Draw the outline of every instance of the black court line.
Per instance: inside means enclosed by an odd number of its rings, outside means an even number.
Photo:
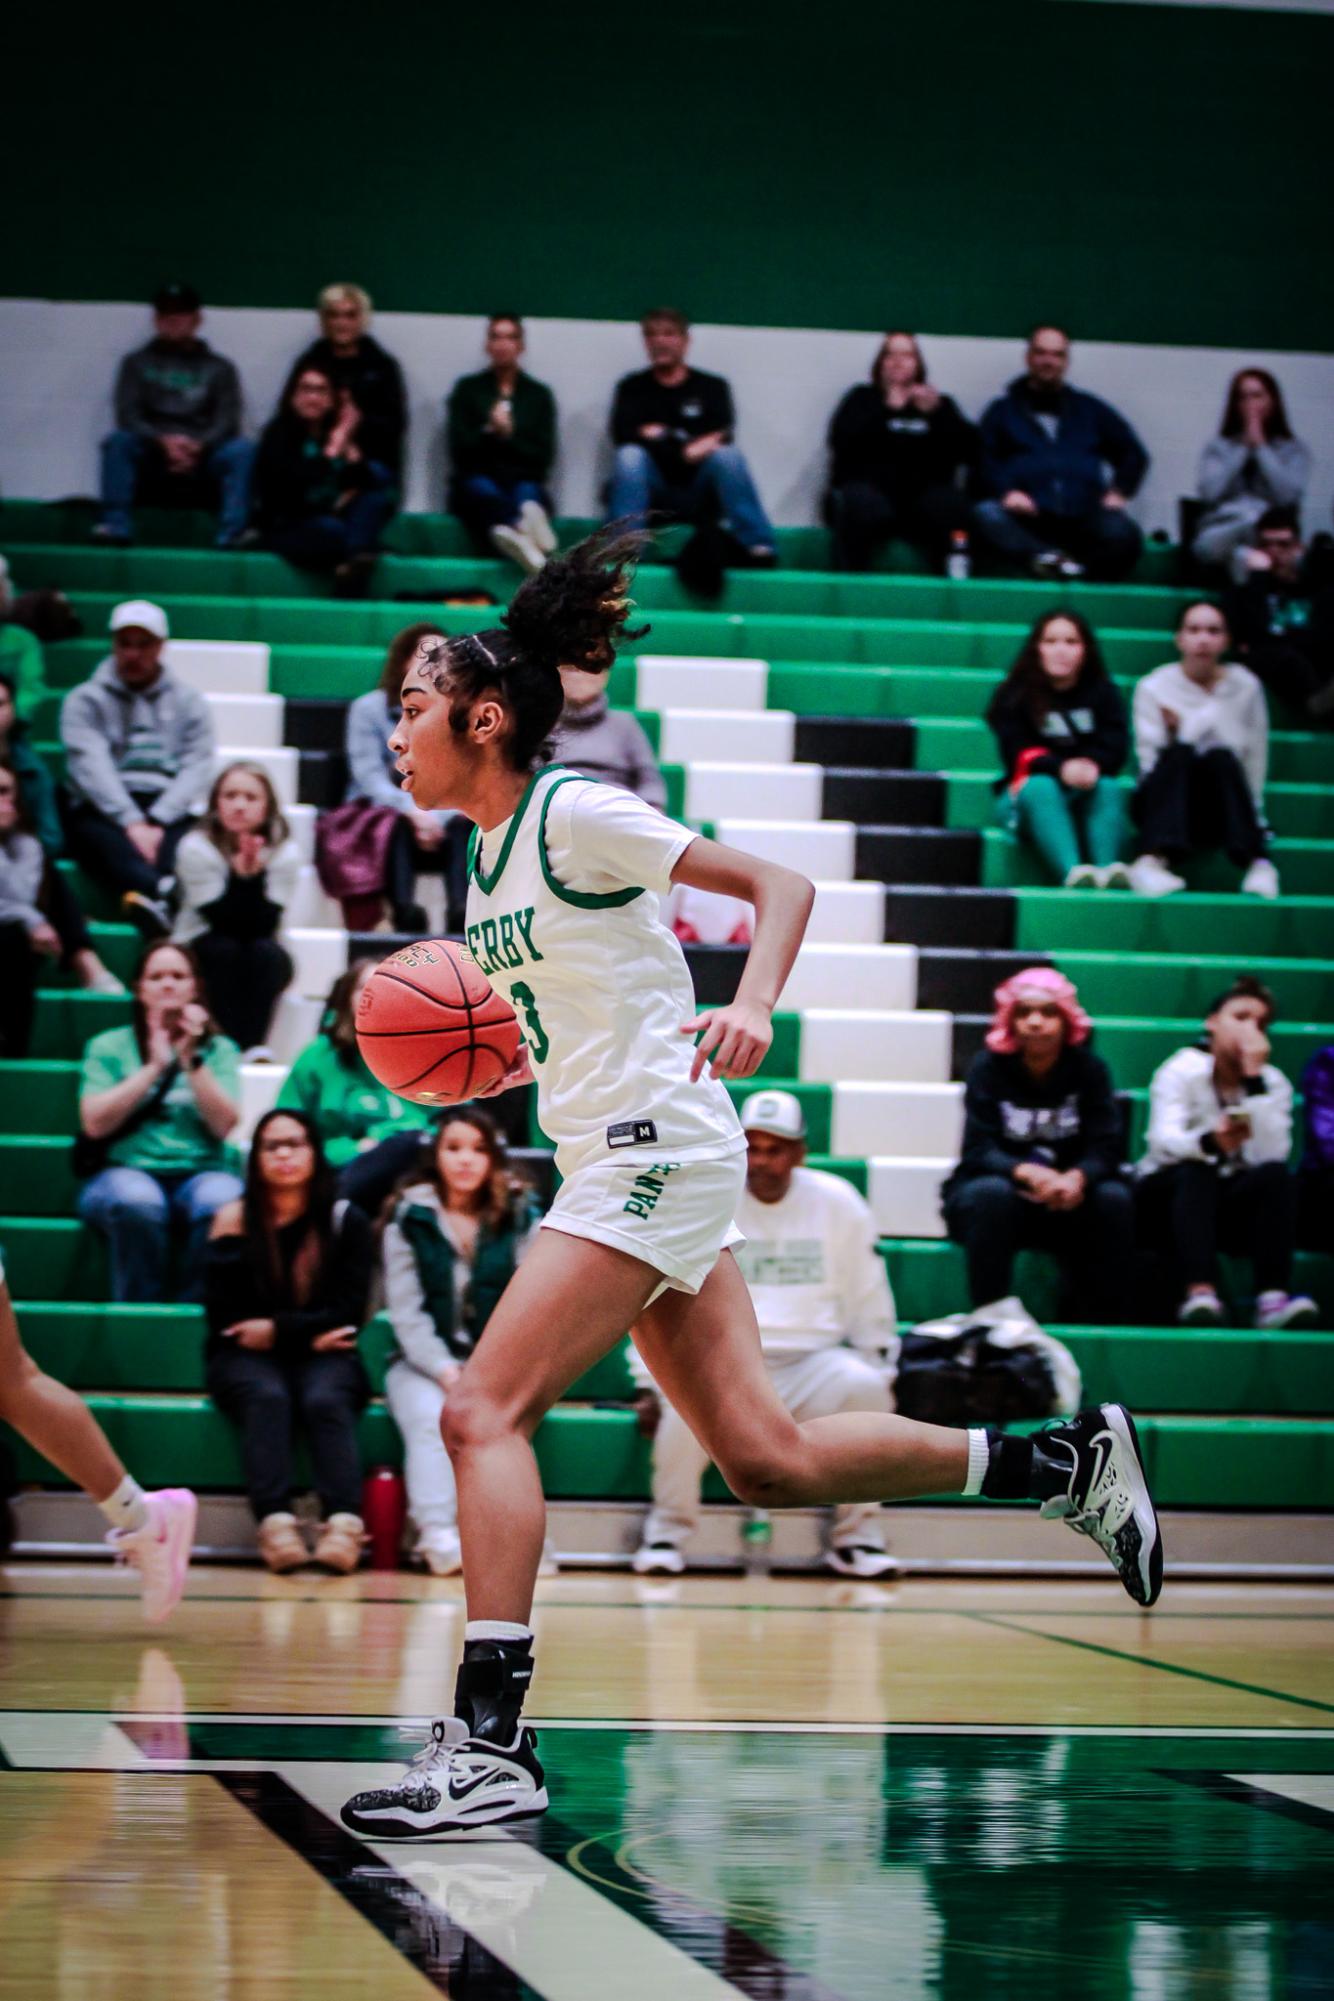
[[[1062,1634],[1052,1634],[1035,1627],[1025,1626],[994,1614],[971,1612],[962,1615],[974,1621],[1049,1642],[1176,1676],[1186,1678],[1279,1702],[1327,1713],[1334,1713],[1334,1703],[1283,1692],[1144,1655]]]
[[[541,1995],[393,1869],[304,1798],[276,1773],[257,1771],[208,1775],[319,1875],[439,1992],[455,2001],[542,2001]]]
[[[1185,1784],[1223,1799],[1289,1819],[1334,1835],[1334,1812],[1291,1799],[1220,1771],[1200,1770],[1163,1769],[1154,1774],[1160,1778]]]

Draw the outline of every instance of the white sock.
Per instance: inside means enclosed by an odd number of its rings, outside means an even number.
[[[963,1496],[976,1496],[981,1493],[983,1480],[989,1464],[990,1448],[986,1428],[969,1428],[968,1433],[968,1460],[966,1480],[962,1490]]]
[[[138,1531],[146,1526],[149,1518],[144,1493],[132,1476],[127,1474],[112,1494],[97,1504],[106,1519],[116,1529],[129,1532]]]
[[[531,1642],[534,1636],[530,1627],[512,1622],[489,1620],[473,1620],[466,1623],[464,1641],[502,1640]]]

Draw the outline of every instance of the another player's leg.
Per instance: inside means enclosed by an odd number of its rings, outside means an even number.
[[[659,1274],[628,1254],[553,1230],[542,1230],[511,1281],[445,1406],[441,1426],[456,1478],[468,1619],[455,1696],[456,1717],[434,1722],[429,1740],[396,1785],[355,1795],[343,1808],[343,1822],[360,1834],[417,1839],[542,1812],[548,1801],[534,1733],[522,1726],[522,1707],[533,1672],[531,1606],[545,1533],[545,1503],[531,1439],[540,1419],[566,1389],[613,1346],[660,1282]]]
[[[1032,1437],[1007,1436],[993,1430],[952,1430],[885,1413],[847,1412],[798,1424],[781,1404],[764,1365],[750,1297],[733,1257],[725,1251],[697,1297],[667,1291],[635,1324],[635,1339],[652,1374],[685,1418],[740,1499],[763,1506],[981,1493],[991,1498],[1038,1501],[1045,1516],[1061,1519],[1099,1544],[1137,1604],[1154,1604],[1162,1584],[1161,1538],[1132,1420],[1121,1404],[1103,1404]]]
[[[198,1508],[193,1494],[183,1488],[144,1493],[126,1470],[84,1401],[75,1393],[40,1370],[23,1347],[8,1289],[0,1266],[0,1417],[93,1499],[109,1523],[108,1542],[141,1573],[144,1616],[153,1624],[165,1619],[182,1595]]]

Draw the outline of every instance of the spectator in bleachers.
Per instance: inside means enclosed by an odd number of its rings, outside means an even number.
[[[1298,514],[1292,507],[1272,507],[1259,517],[1244,553],[1248,566],[1245,582],[1233,585],[1223,596],[1223,609],[1233,637],[1236,657],[1292,708],[1318,718],[1334,708],[1334,566],[1329,539],[1321,536],[1309,549],[1302,539]]]
[[[288,393],[304,371],[310,367],[330,377],[353,423],[358,443],[366,458],[387,468],[395,484],[401,483],[408,418],[407,398],[400,363],[368,332],[374,307],[370,295],[356,284],[336,283],[324,287],[316,301],[322,333],[295,361],[288,377]]]
[[[1298,1174],[1298,1242],[1308,1249],[1329,1252],[1334,1246],[1334,1043],[1321,1048],[1306,1064],[1301,1083],[1304,1111],[1304,1148]]]
[[[17,779],[19,801],[31,822],[31,831],[36,834],[48,856],[55,858],[63,852],[64,836],[60,818],[55,780],[45,759],[34,747],[29,737],[29,725],[17,713],[14,679],[6,672],[0,670],[0,757],[10,765]]]
[[[387,1402],[404,1439],[408,1507],[417,1531],[417,1553],[435,1575],[461,1571],[455,1481],[439,1427],[442,1410],[518,1262],[537,1220],[531,1193],[509,1175],[504,1142],[487,1112],[471,1108],[446,1111],[433,1144],[428,1137],[396,1200],[383,1239],[385,1305],[398,1345],[384,1382]]]
[[[1219,433],[1204,446],[1198,475],[1199,497],[1205,504],[1195,530],[1191,549],[1199,561],[1212,567],[1227,568],[1237,582],[1244,580],[1248,564],[1247,544],[1259,519],[1272,507],[1299,507],[1310,474],[1311,456],[1307,446],[1292,434],[1280,385],[1269,370],[1249,367],[1236,373],[1230,385]]]
[[[308,362],[294,374],[280,407],[261,435],[254,471],[255,512],[265,546],[299,567],[332,574],[336,592],[349,597],[367,594],[381,536],[398,503],[392,469],[372,457],[360,438],[361,419],[357,408],[339,391],[329,370]]]
[[[366,1314],[373,1262],[373,1232],[358,1207],[339,1198],[313,1120],[276,1108],[259,1120],[252,1139],[243,1195],[214,1216],[205,1262],[205,1301],[209,1326],[205,1372],[210,1396],[240,1431],[248,1496],[257,1521],[259,1552],[270,1569],[283,1573],[312,1561],[337,1574],[356,1570],[364,1547],[357,1420],[369,1397],[369,1384],[356,1345]],[[292,1511],[294,1427],[305,1435],[324,1521],[311,1554]]]
[[[967,526],[970,509],[959,484],[975,455],[976,433],[953,400],[930,384],[919,341],[911,332],[887,332],[872,367],[870,382],[849,388],[834,413],[828,434],[831,464],[827,511],[838,567],[855,572],[868,570],[878,550],[894,535],[912,542],[934,567],[941,570],[954,532]]]
[[[1138,829],[1140,853],[1131,870],[1135,891],[1150,897],[1169,895],[1187,887],[1180,866],[1195,852],[1220,848],[1242,873],[1241,891],[1269,899],[1279,895],[1279,877],[1268,852],[1270,836],[1263,812],[1268,755],[1268,716],[1263,687],[1248,669],[1226,659],[1231,639],[1225,616],[1212,601],[1199,599],[1185,605],[1176,636],[1180,659],[1151,671],[1137,683],[1133,700],[1133,728],[1140,779],[1131,805]]]
[[[609,490],[609,519],[630,519],[642,524],[650,513],[695,523],[720,521],[749,562],[766,567],[775,561],[775,537],[745,459],[734,441],[735,414],[730,387],[725,379],[690,367],[687,360],[690,343],[690,321],[676,308],[654,308],[643,316],[641,327],[650,367],[622,378],[615,390],[610,426],[616,458]]]
[[[801,1421],[852,1411],[891,1411],[899,1344],[892,1298],[870,1208],[855,1189],[835,1175],[805,1167],[806,1127],[801,1104],[792,1093],[767,1089],[750,1094],[741,1109],[748,1150],[747,1179],[735,1219],[745,1238],[734,1251],[754,1304],[765,1362],[780,1400]],[[686,1566],[683,1548],[699,1524],[701,1479],[709,1457],[636,1357],[641,1423],[654,1427],[653,1503],[633,1565],[636,1571],[680,1573]],[[874,1501],[840,1506],[834,1512],[824,1563],[838,1574],[864,1578],[883,1576],[897,1567],[885,1545],[882,1510]]]
[[[1122,858],[1128,826],[1119,778],[1129,755],[1129,725],[1125,702],[1105,666],[1098,640],[1085,618],[1075,611],[1054,611],[1040,616],[988,707],[987,720],[996,737],[1004,768],[997,813],[1002,825],[1032,843],[1056,881],[1067,887],[1128,887],[1131,876]]]
[[[633,713],[610,709],[607,690],[612,661],[608,660],[604,668],[590,663],[561,666],[560,673],[566,701],[553,736],[552,762],[565,764],[584,775],[626,788],[660,810],[666,809],[666,786],[649,740]]]
[[[965,1126],[960,1160],[941,1192],[949,1236],[967,1253],[970,1302],[977,1308],[1011,1296],[1014,1256],[1020,1248],[1039,1248],[1058,1257],[1079,1310],[1086,1318],[1118,1322],[1126,1318],[1135,1211],[1130,1187],[1122,1176],[1123,1124],[1108,1066],[1089,1046],[1092,1025],[1071,982],[1053,968],[1035,967],[1019,972],[996,989],[993,1023],[968,1073],[965,1090]]]
[[[475,534],[487,538],[498,551],[530,573],[540,569],[558,544],[551,522],[550,473],[556,450],[556,403],[550,388],[525,372],[519,364],[526,347],[523,322],[516,314],[492,314],[486,333],[487,369],[458,378],[447,401],[447,437],[451,466],[449,506]]]
[[[92,532],[97,539],[120,546],[133,541],[133,504],[148,499],[178,504],[195,498],[205,486],[217,490],[219,507],[217,543],[231,548],[246,537],[254,446],[241,436],[241,392],[236,367],[199,337],[203,302],[193,286],[174,284],[163,287],[153,299],[154,338],[121,361],[115,388],[115,429],[102,441],[102,517]]]
[[[446,928],[462,931],[467,887],[467,846],[472,824],[457,813],[420,810],[404,789],[389,742],[400,715],[399,693],[408,664],[420,648],[445,644],[445,637],[432,621],[420,621],[401,630],[390,643],[379,685],[351,702],[346,712],[345,741],[349,776],[344,807],[363,800],[392,817],[377,829],[358,824],[354,836],[363,853],[382,856],[378,895],[348,897],[343,906],[351,929],[373,929],[381,896],[388,898],[394,930],[420,937],[430,927],[427,912],[418,900],[417,877],[422,874],[443,874],[446,886]]]
[[[85,990],[116,995],[126,991],[93,950],[82,909],[40,841],[23,795],[17,770],[4,755],[0,753],[0,1055],[12,1060],[28,1053],[36,994],[44,966],[58,964],[72,972]]]
[[[0,673],[9,684],[18,720],[29,728],[35,726],[39,708],[47,693],[43,645],[31,630],[7,617],[0,625]]]
[[[120,899],[126,918],[148,937],[170,929],[169,895],[176,849],[205,796],[212,771],[215,746],[211,714],[205,696],[175,677],[161,660],[169,626],[163,608],[144,600],[117,604],[110,616],[112,651],[62,702],[59,731],[66,751],[67,810],[66,830],[69,852],[98,884]]]
[[[1288,1164],[1293,1139],[1292,1084],[1269,1060],[1274,997],[1258,978],[1243,974],[1208,1007],[1202,1041],[1178,1051],[1157,1068],[1151,1082],[1147,1151],[1139,1167],[1138,1206],[1143,1236],[1170,1264],[1180,1302],[1177,1317],[1183,1324],[1218,1325],[1225,1317],[1219,1290],[1219,1252],[1251,1259],[1256,1289],[1254,1326],[1270,1330],[1311,1322],[1317,1312],[1311,1299],[1290,1292],[1297,1212],[1297,1184]]]
[[[301,857],[263,765],[239,761],[225,767],[213,782],[202,825],[185,836],[175,855],[179,906],[172,937],[192,946],[203,971],[214,1014],[222,1030],[245,1051],[247,1060],[272,1059],[266,1044],[276,1004],[292,978],[294,964],[278,938],[285,910],[296,891]]]
[[[306,1114],[313,1122],[326,1156],[339,1177],[339,1194],[353,1201],[367,1216],[377,1216],[396,1182],[417,1157],[424,1133],[435,1123],[431,1110],[399,1098],[374,1078],[359,1055],[354,1028],[357,1000],[377,961],[364,958],[341,975],[331,988],[320,1032],[297,1057],[281,1087],[276,1105]]]
[[[162,939],[146,948],[133,981],[133,1024],[93,1036],[83,1053],[79,1105],[80,1131],[104,1164],[88,1158],[81,1165],[93,1170],[79,1192],[78,1214],[108,1240],[112,1299],[122,1303],[198,1297],[202,1251],[214,1213],[242,1191],[226,1143],[239,1118],[239,1049],[218,1032],[208,1010],[198,966],[189,948]],[[167,1262],[173,1223],[189,1233],[183,1277],[176,1289],[168,1288]]]
[[[1101,399],[1067,385],[1071,342],[1060,327],[1040,324],[1029,337],[1026,372],[986,409],[981,425],[978,485],[981,496],[972,513],[977,534],[1011,566],[1047,578],[1073,579],[1086,575],[1111,582],[1127,577],[1138,558],[1142,537],[1126,509],[1148,470],[1148,453],[1126,419]]]

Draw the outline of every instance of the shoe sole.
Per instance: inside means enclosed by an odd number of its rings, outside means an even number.
[[[540,553],[548,556],[555,553],[558,547],[558,539],[554,528],[544,510],[540,510],[542,517],[542,526],[536,527],[524,524],[532,503],[528,503],[520,512],[520,521],[522,529]]]
[[[1122,1581],[1133,1601],[1148,1610],[1156,1603],[1161,1593],[1163,1572],[1163,1543],[1159,1520],[1148,1482],[1136,1427],[1132,1415],[1124,1405],[1113,1403],[1098,1406],[1104,1425],[1118,1435],[1122,1445],[1132,1453],[1142,1501],[1153,1534],[1148,1549],[1148,1593],[1143,1599],[1138,1598],[1122,1576]],[[1144,1533],[1141,1509],[1138,1497],[1133,1512]],[[1145,1553],[1141,1549],[1141,1565]]]
[[[154,1625],[162,1623],[178,1605],[183,1594],[196,1531],[198,1508],[197,1497],[189,1490],[178,1490],[169,1520],[166,1551],[171,1581],[166,1602],[151,1613],[145,1610],[146,1622]]]
[[[365,1839],[428,1841],[464,1834],[476,1828],[536,1817],[548,1810],[549,1797],[544,1787],[521,1805],[503,1807],[423,1828],[419,1823],[387,1817],[372,1819],[364,1818],[348,1807],[341,1809],[340,1818],[344,1826]]]

